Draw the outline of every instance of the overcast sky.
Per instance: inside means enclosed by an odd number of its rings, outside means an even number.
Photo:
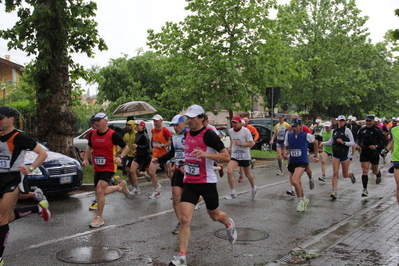
[[[189,13],[183,9],[186,5],[186,0],[98,0],[97,2],[98,7],[96,19],[98,23],[98,30],[101,37],[106,41],[109,50],[104,52],[97,52],[94,59],[90,59],[83,55],[75,55],[74,60],[88,68],[92,65],[96,64],[102,67],[107,65],[110,58],[116,58],[120,57],[124,54],[128,54],[130,57],[136,55],[136,50],[142,47],[145,51],[150,49],[146,47],[147,29],[153,29],[158,33],[167,20],[175,22],[182,21]],[[362,16],[369,16],[369,21],[365,24],[369,30],[371,39],[375,42],[382,41],[384,35],[388,29],[399,28],[399,18],[394,15],[394,10],[399,8],[399,0],[357,0],[357,5],[359,9],[363,11]],[[22,51],[8,51],[5,40],[0,39],[0,57],[4,58],[5,55],[10,55],[12,61],[22,65],[26,64],[29,60]],[[0,29],[10,28],[16,21],[16,14],[8,14],[4,12],[4,4],[0,4]],[[288,3],[290,0],[279,0],[279,3]]]

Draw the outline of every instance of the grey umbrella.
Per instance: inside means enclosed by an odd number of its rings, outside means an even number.
[[[132,101],[123,104],[116,108],[114,112],[112,114],[113,117],[128,116],[134,116],[146,114],[149,114],[157,112],[157,111],[153,106],[146,102],[142,101]]]

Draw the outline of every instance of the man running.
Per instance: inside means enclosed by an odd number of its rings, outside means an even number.
[[[381,184],[381,172],[378,167],[379,163],[380,153],[382,149],[384,149],[387,144],[387,140],[385,135],[383,131],[378,127],[374,125],[374,115],[367,115],[365,121],[366,119],[366,126],[360,129],[358,133],[358,139],[356,149],[360,150],[360,161],[362,169],[362,182],[363,188],[361,196],[363,197],[367,197],[369,193],[367,188],[368,182],[368,174],[371,163],[371,167],[372,173],[376,175],[376,184]]]
[[[321,131],[322,139],[319,149],[323,148],[322,153],[322,161],[321,165],[322,175],[319,179],[320,181],[325,182],[326,182],[325,177],[326,179],[326,166],[327,160],[329,156],[332,156],[332,146],[323,145],[322,143],[323,141],[327,141],[331,138],[332,134],[331,122],[327,122],[323,125],[325,129]]]
[[[116,191],[123,192],[127,198],[129,191],[126,182],[122,181],[119,185],[113,186],[109,186],[109,182],[115,173],[118,164],[121,164],[123,157],[127,155],[129,149],[126,145],[121,135],[108,127],[108,116],[104,113],[98,113],[92,118],[95,130],[89,131],[88,144],[84,156],[83,167],[89,166],[88,158],[92,156],[94,167],[94,183],[96,190],[95,192],[98,203],[97,215],[89,225],[92,228],[96,228],[106,224],[102,216],[103,214],[105,203],[105,196]],[[120,157],[116,157],[117,147],[118,146],[122,149]]]
[[[302,131],[302,126],[301,119],[297,118],[293,118],[291,124],[292,132],[288,133],[284,143],[285,147],[284,157],[287,161],[289,154],[289,159],[288,170],[290,174],[290,181],[293,185],[297,194],[298,200],[297,211],[301,212],[305,211],[309,201],[305,196],[304,190],[302,185],[301,178],[305,170],[308,165],[308,143],[314,143],[314,148],[315,154],[313,159],[316,164],[319,161],[318,156],[318,150],[317,143],[313,135]]]
[[[279,171],[278,171],[277,175],[283,175],[282,162],[284,154],[284,142],[286,134],[286,133],[290,128],[290,124],[284,121],[284,115],[279,115],[278,117],[279,123],[274,126],[273,136],[272,137],[270,141],[270,145],[272,145],[276,140],[276,146]]]
[[[231,153],[231,158],[229,163],[227,172],[228,174],[228,179],[230,187],[230,194],[225,197],[227,199],[232,199],[237,197],[235,186],[234,171],[238,166],[243,168],[245,175],[248,179],[250,181],[252,194],[252,200],[255,200],[257,189],[255,182],[254,177],[250,171],[251,159],[250,150],[255,144],[250,131],[242,125],[242,120],[240,116],[234,116],[231,121],[232,127],[229,131],[229,133],[231,140],[229,152]]]

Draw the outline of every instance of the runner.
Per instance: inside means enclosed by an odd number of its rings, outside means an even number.
[[[297,118],[293,118],[291,124],[292,132],[288,133],[284,143],[285,147],[284,157],[287,161],[289,154],[289,159],[288,170],[290,173],[290,181],[293,185],[297,194],[298,202],[297,211],[301,212],[305,211],[309,201],[305,196],[305,195],[301,180],[302,175],[308,165],[308,143],[314,143],[314,148],[315,154],[313,159],[316,164],[319,161],[318,156],[318,150],[317,143],[312,134],[303,132],[301,119]]]
[[[362,180],[363,188],[361,196],[363,197],[367,197],[369,193],[367,188],[368,182],[368,174],[371,163],[371,168],[372,172],[376,175],[376,184],[381,184],[381,172],[378,167],[379,163],[380,152],[385,148],[387,144],[387,140],[384,133],[381,129],[374,125],[374,115],[367,115],[365,121],[366,119],[366,126],[360,129],[358,133],[358,139],[356,149],[361,150],[360,155],[360,161],[362,169]]]
[[[361,127],[360,126],[356,121],[357,119],[356,117],[352,117],[350,123],[347,124],[347,126],[351,131],[354,138],[355,143],[357,142],[358,138],[358,132]],[[352,151],[351,153],[352,159],[356,150],[356,145],[352,146]]]
[[[180,201],[183,189],[184,165],[184,161],[185,153],[184,155],[186,133],[187,131],[186,126],[186,122],[185,118],[181,115],[175,115],[170,124],[173,126],[176,132],[172,137],[172,142],[171,149],[165,154],[159,157],[153,158],[152,162],[156,163],[160,163],[168,161],[173,158],[175,158],[174,171],[171,181],[172,193],[173,207],[178,220],[178,223],[172,231],[172,233],[177,234],[179,233],[181,212]]]
[[[232,127],[229,131],[229,133],[231,140],[229,152],[231,153],[231,158],[229,163],[227,172],[228,174],[228,179],[230,187],[230,194],[225,197],[227,199],[232,199],[237,197],[237,194],[235,188],[234,171],[238,166],[243,168],[245,175],[248,179],[250,181],[252,194],[252,200],[256,200],[255,199],[257,192],[257,186],[256,188],[254,177],[250,171],[250,163],[251,157],[250,152],[250,148],[255,145],[255,141],[253,140],[251,132],[247,128],[243,127],[243,122],[240,116],[234,116],[231,121]]]
[[[244,117],[243,119],[242,117],[243,125],[243,126],[247,128],[250,131],[256,145],[256,142],[259,138],[259,134],[256,128],[249,124],[249,119],[248,117]],[[242,167],[240,167],[239,170],[240,175],[238,181],[238,182],[242,182],[244,181],[243,177],[244,175],[244,171]],[[251,164],[251,169],[253,169],[255,164],[256,160],[251,158],[250,162]]]
[[[340,164],[342,165],[342,174],[344,178],[350,178],[352,183],[356,183],[356,179],[353,173],[349,171],[350,157],[349,159],[350,152],[351,152],[349,148],[355,144],[351,131],[346,126],[346,119],[344,115],[339,115],[337,119],[337,128],[333,130],[332,137],[328,141],[324,141],[323,145],[332,146],[333,152],[333,156],[332,163],[333,171],[332,186],[333,190],[330,196],[333,200],[337,200],[337,195],[338,175]]]
[[[237,234],[233,220],[228,217],[226,213],[220,211],[219,206],[219,198],[216,184],[217,180],[216,175],[213,169],[214,164],[214,160],[229,161],[230,156],[219,137],[211,130],[204,127],[203,122],[205,113],[202,107],[198,105],[193,105],[188,108],[186,113],[188,124],[190,128],[186,135],[185,148],[185,173],[183,181],[183,191],[180,204],[181,210],[179,236],[179,254],[173,258],[169,265],[171,266],[182,265],[187,265],[186,253],[188,248],[190,233],[190,228],[195,206],[200,196],[203,196],[206,206],[209,215],[213,221],[217,221],[225,225],[228,239],[231,244],[234,244],[237,238]]]
[[[109,182],[115,173],[118,164],[121,164],[123,157],[127,155],[129,149],[126,145],[121,135],[113,130],[108,128],[108,116],[104,113],[98,113],[92,118],[95,130],[89,131],[88,143],[82,164],[83,168],[89,166],[88,158],[92,158],[94,166],[94,184],[96,189],[95,192],[98,203],[97,215],[89,225],[92,228],[96,228],[106,224],[102,216],[105,205],[105,196],[111,193],[118,191],[125,194],[126,197],[130,194],[125,181],[122,181],[119,185],[113,186],[109,186]],[[116,157],[116,148],[118,146],[122,149],[120,157]]]
[[[278,170],[277,175],[283,175],[282,160],[283,160],[284,152],[284,142],[287,130],[291,129],[290,128],[290,124],[284,121],[284,115],[279,115],[278,117],[279,123],[274,126],[273,136],[272,137],[270,141],[270,145],[272,145],[276,140],[276,147],[279,171]]]
[[[332,156],[332,146],[323,145],[323,141],[326,141],[330,139],[332,135],[332,133],[331,122],[327,122],[323,125],[325,129],[321,131],[322,138],[323,138],[319,148],[320,150],[322,147],[322,160],[321,167],[322,175],[319,179],[320,181],[325,182],[326,182],[325,177],[326,179],[326,165],[328,157]]]
[[[156,115],[152,118],[155,128],[151,129],[152,136],[151,141],[151,145],[153,149],[153,153],[152,158],[158,157],[166,153],[167,151],[166,147],[169,147],[171,144],[171,140],[172,135],[168,128],[162,126],[163,119],[161,115]],[[172,174],[171,173],[171,163],[168,161],[161,164],[152,162],[149,167],[147,172],[151,179],[153,187],[153,193],[147,198],[151,199],[155,199],[160,196],[160,185],[156,176],[156,172],[159,167],[163,165],[165,173],[171,178]]]

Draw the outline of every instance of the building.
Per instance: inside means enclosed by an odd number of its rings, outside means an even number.
[[[23,66],[16,63],[12,62],[9,55],[6,55],[4,59],[0,57],[0,99],[2,99],[3,106],[5,101],[5,97],[9,90],[11,90],[16,87],[15,86],[16,83],[18,79],[22,74],[23,69],[24,67]]]

